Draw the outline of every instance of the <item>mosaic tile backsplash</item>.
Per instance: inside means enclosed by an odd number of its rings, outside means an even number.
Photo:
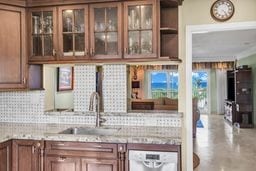
[[[104,112],[126,112],[127,110],[127,70],[126,65],[104,65],[103,68],[103,94]]]
[[[96,66],[94,65],[76,65],[74,68],[75,77],[74,80],[74,111],[89,111],[90,95],[94,92],[96,91]]]
[[[181,127],[183,118],[176,114],[173,115],[169,114],[158,115],[152,114],[127,114],[127,92],[126,65],[103,65],[103,71],[104,69],[103,88],[104,112],[103,116],[107,121],[102,125],[112,125],[135,126],[156,126],[177,127]],[[0,92],[0,122],[30,123],[43,123],[66,124],[76,124],[95,125],[95,114],[86,112],[84,113],[79,112],[73,113],[63,113],[56,115],[48,115],[44,113],[44,107],[45,91],[18,91],[16,92]],[[75,111],[88,111],[90,94],[95,91],[96,69],[96,65],[78,65],[74,67],[75,74],[74,101],[74,105]]]
[[[18,122],[31,123],[40,121],[45,119],[44,110],[44,91],[18,91],[16,92],[1,92],[0,95],[0,121],[3,122],[13,122],[17,121]]]

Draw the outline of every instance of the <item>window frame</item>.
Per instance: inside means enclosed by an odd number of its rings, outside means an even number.
[[[167,83],[166,81],[167,86],[166,90],[166,94],[168,94],[168,90],[171,90],[171,85],[170,87],[171,79],[171,73],[177,73],[179,78],[179,73],[178,70],[173,70],[173,69],[171,70],[148,70],[147,73],[148,85],[148,89],[147,98],[153,99],[152,98],[152,73],[154,72],[163,73],[167,74],[167,81],[166,79]],[[178,80],[178,84],[179,86],[179,79]],[[179,87],[178,86],[178,91],[179,91]],[[171,97],[165,96],[169,98]],[[177,98],[178,100],[178,97]]]

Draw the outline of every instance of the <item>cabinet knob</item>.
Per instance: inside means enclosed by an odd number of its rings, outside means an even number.
[[[37,144],[36,142],[36,146],[38,149],[41,145],[42,144],[38,142]]]

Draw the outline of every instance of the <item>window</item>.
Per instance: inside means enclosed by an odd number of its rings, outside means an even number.
[[[155,99],[163,97],[167,97],[173,99],[177,99],[178,97],[178,72],[176,71],[150,71],[149,75],[150,79],[150,86],[149,97],[150,95],[152,99]]]
[[[209,88],[208,79],[209,79],[209,75],[208,71],[204,71],[200,70],[202,71],[196,71],[192,72],[192,83],[193,87],[192,88],[193,98],[195,98],[195,96],[198,100],[198,107],[201,113],[207,114],[209,111],[209,102],[208,104],[209,99],[208,99],[210,96],[208,88]]]

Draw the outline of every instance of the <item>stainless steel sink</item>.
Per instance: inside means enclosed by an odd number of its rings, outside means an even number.
[[[81,127],[77,128],[75,127],[71,127],[73,128],[69,128],[61,132],[59,132],[59,134],[63,134],[78,135],[112,135],[119,131],[120,129],[121,128],[117,129],[103,128],[87,128]]]

